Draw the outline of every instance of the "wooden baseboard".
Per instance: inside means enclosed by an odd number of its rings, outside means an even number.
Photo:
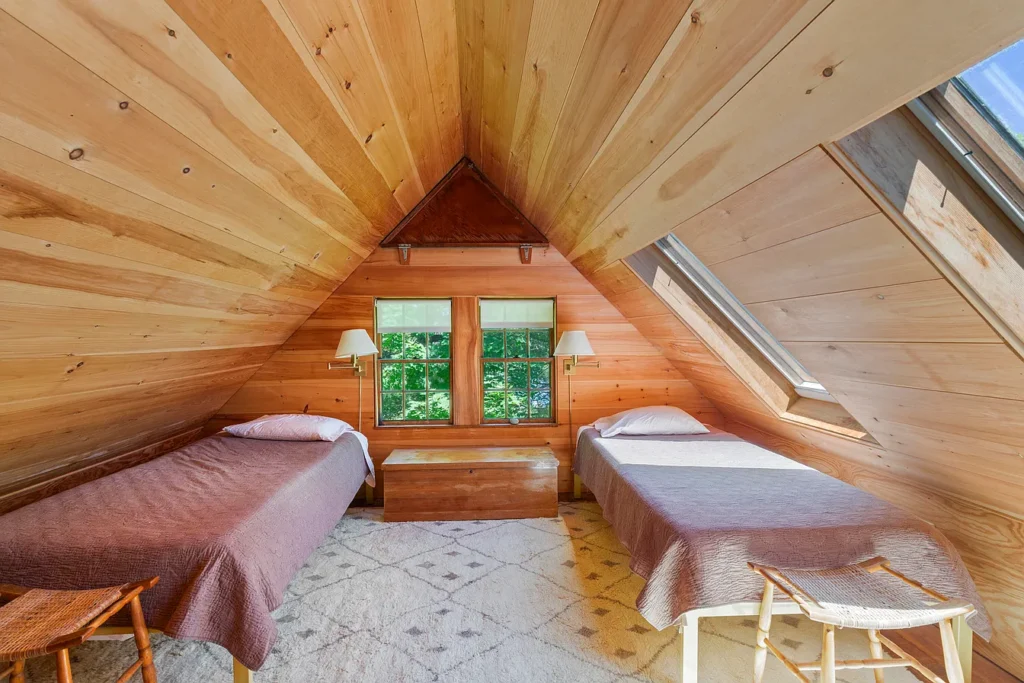
[[[90,462],[74,469],[57,474],[51,473],[42,481],[20,482],[9,490],[0,492],[0,515],[114,472],[146,462],[194,441],[200,434],[202,427],[198,426],[168,437],[158,442],[96,462]]]

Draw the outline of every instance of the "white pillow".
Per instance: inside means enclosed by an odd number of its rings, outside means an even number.
[[[250,422],[225,427],[224,431],[238,437],[267,440],[296,441],[327,441],[332,442],[348,431],[353,431],[352,427],[344,421],[329,417],[313,415],[295,414],[283,414],[281,415],[266,415]]]
[[[700,422],[681,409],[671,406],[653,406],[627,410],[595,421],[594,427],[601,433],[601,437],[610,437],[618,435],[669,435],[703,434],[710,432]]]

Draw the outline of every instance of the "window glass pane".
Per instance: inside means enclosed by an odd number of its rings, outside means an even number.
[[[546,391],[532,391],[530,394],[530,416],[533,418],[547,418],[551,417],[550,392]]]
[[[527,389],[527,363],[523,362],[513,362],[507,364],[507,376],[508,388],[517,389]]]
[[[552,329],[531,329],[529,332],[529,358],[538,358],[549,357],[551,354],[551,336]]]
[[[510,329],[506,331],[506,349],[508,358],[523,358],[527,357],[527,330],[523,329]]]
[[[432,363],[428,365],[429,390],[433,391],[438,390],[450,390],[450,365],[447,363]]]
[[[433,333],[429,334],[429,358],[434,359],[446,359],[450,358],[450,333],[447,332],[443,333]]]
[[[405,353],[404,357],[407,359],[426,359],[426,333],[405,333]]]
[[[505,392],[501,391],[500,392],[488,391],[484,393],[484,415],[485,419],[502,419],[506,417],[505,410]]]
[[[483,358],[505,358],[504,347],[504,330],[485,330],[483,333]]]
[[[406,392],[405,420],[426,420],[426,394],[423,392]]]
[[[430,420],[446,420],[450,419],[451,414],[450,410],[451,406],[450,395],[449,393],[432,392],[428,394],[428,414]]]
[[[528,416],[528,403],[526,391],[510,391],[507,396],[508,406],[508,417],[513,418],[526,419]]]
[[[383,391],[402,391],[402,365],[395,363],[385,363],[381,362],[382,388]]]
[[[484,363],[483,382],[485,390],[500,390],[505,388],[505,363]]]
[[[387,421],[403,420],[403,397],[401,393],[382,393],[381,410],[381,419]]]
[[[530,389],[546,388],[550,386],[551,364],[548,362],[534,362],[530,364]]]
[[[422,363],[410,363],[405,365],[405,390],[426,390],[426,364]]]
[[[381,358],[386,359],[398,359],[402,358],[403,344],[401,333],[387,333],[381,335]]]
[[[967,90],[972,103],[995,124],[1016,147],[1020,154],[1024,143],[1024,41],[1019,41],[963,72],[956,80],[957,84]]]

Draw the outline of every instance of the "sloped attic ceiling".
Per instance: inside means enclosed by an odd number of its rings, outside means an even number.
[[[0,0],[0,194],[3,268],[2,297],[0,488],[144,446],[201,425],[465,153],[551,241],[588,273],[637,249],[688,217],[816,144],[850,131],[1019,36],[1024,7],[1008,0],[942,4],[875,0],[779,0],[767,12],[761,0],[532,2],[489,0],[138,0],[129,4],[79,0]]]

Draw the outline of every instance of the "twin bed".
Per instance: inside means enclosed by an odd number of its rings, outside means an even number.
[[[265,441],[221,435],[208,437],[144,464],[109,475],[6,514],[0,524],[0,582],[60,589],[83,589],[129,583],[145,577],[159,576],[161,582],[141,596],[147,625],[172,637],[208,641],[224,646],[235,658],[236,680],[248,679],[248,671],[260,668],[276,640],[276,625],[270,613],[280,605],[288,583],[343,515],[365,481],[372,483],[372,464],[356,434],[349,432],[334,441]]]
[[[683,637],[682,681],[696,682],[698,619],[703,617],[757,615],[764,579],[748,569],[747,562],[792,568],[818,568],[848,565],[879,556],[887,557],[895,568],[943,594],[968,601],[978,609],[958,630],[962,656],[970,657],[970,629],[988,638],[992,628],[974,585],[956,550],[934,527],[857,488],[712,427],[708,434],[601,437],[597,429],[585,428],[580,432],[573,467],[575,473],[595,495],[604,515],[632,556],[631,569],[647,580],[636,607],[658,629],[678,624]],[[775,613],[799,612],[794,603],[777,602]]]
[[[220,435],[206,438],[177,451],[6,514],[0,525],[0,582],[70,589],[113,585],[159,575],[160,583],[141,597],[148,625],[173,637],[204,640],[222,645],[235,656],[237,682],[262,665],[277,637],[272,616],[293,576],[336,524],[366,480],[372,485],[373,466],[358,435],[348,432],[334,442],[263,441]],[[931,526],[854,487],[721,431],[689,436],[617,436],[603,439],[594,428],[582,429],[572,468],[596,497],[619,538],[632,554],[631,568],[648,581],[636,606],[657,629],[678,624],[683,635],[683,682],[697,681],[697,619],[707,616],[755,614],[763,583],[746,563],[809,568],[845,565],[878,556],[888,557],[894,567],[949,596],[965,599],[978,608],[969,625],[986,638],[992,629],[972,581],[953,546]],[[970,652],[970,630],[962,626],[964,650]]]

